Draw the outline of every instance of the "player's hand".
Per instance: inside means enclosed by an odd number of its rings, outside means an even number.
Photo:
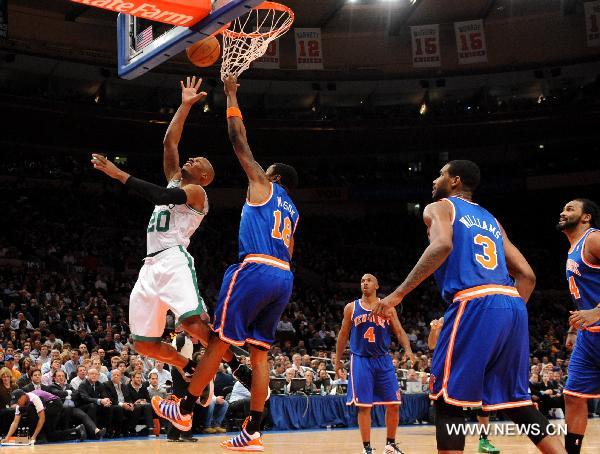
[[[122,178],[125,173],[117,167],[117,166],[104,156],[99,154],[93,153],[91,161],[95,169],[99,170],[112,178],[117,179]]]
[[[430,322],[430,326],[432,331],[440,331],[443,326],[444,321],[443,317],[439,319],[435,319]]]
[[[225,400],[223,396],[217,396],[216,399],[216,403],[220,405],[224,404]]]
[[[394,302],[389,296],[376,303],[375,307],[373,310],[373,314],[388,319],[392,317],[395,310],[395,306],[403,300],[401,298],[395,305]]]
[[[198,92],[202,82],[202,78],[198,78],[196,81],[196,76],[190,77],[188,76],[185,83],[182,81],[180,81],[180,85],[182,90],[182,105],[191,106],[200,101],[206,98],[207,94],[205,91]]]
[[[412,351],[407,351],[409,352],[405,352],[404,355],[403,360],[410,360],[411,362],[411,364],[415,364],[416,360],[416,356],[415,355]]]
[[[570,333],[569,335],[568,333],[565,342],[565,347],[566,347],[568,351],[572,351],[575,345],[576,339],[576,333]]]
[[[590,326],[599,321],[600,321],[600,308],[597,307],[592,309],[586,310],[574,311],[570,311],[569,323],[572,328],[579,330]]]
[[[240,85],[237,82],[237,77],[236,77],[232,75],[228,75],[223,81],[224,85],[224,89],[225,95],[229,97],[229,96],[237,94],[237,90]]]

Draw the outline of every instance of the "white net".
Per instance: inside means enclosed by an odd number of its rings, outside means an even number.
[[[248,13],[234,20],[227,29],[223,30],[223,59],[221,69],[221,79],[231,75],[238,77],[243,72],[249,68],[251,62],[265,54],[270,43],[288,31],[294,20],[294,13],[286,6],[271,2],[265,2]]]

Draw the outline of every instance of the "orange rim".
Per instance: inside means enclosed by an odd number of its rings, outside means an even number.
[[[227,36],[233,39],[248,38],[259,38],[261,37],[266,38],[286,32],[291,26],[295,18],[293,10],[285,5],[279,3],[268,1],[266,1],[253,8],[253,10],[273,10],[289,14],[289,18],[285,20],[282,26],[268,32],[260,32],[256,31],[251,33],[239,32],[228,30],[231,22],[225,25],[212,35],[223,34],[227,34]]]

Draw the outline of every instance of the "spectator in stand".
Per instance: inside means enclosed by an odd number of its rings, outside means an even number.
[[[297,379],[298,378],[300,378],[304,377],[305,369],[305,368],[302,364],[302,356],[297,353],[292,356],[292,368],[295,370]]]
[[[99,345],[100,349],[103,349],[105,353],[108,357],[111,357],[117,353],[116,350],[116,346],[114,341],[113,338],[112,332],[108,331],[105,334],[104,339],[100,341]]]
[[[281,362],[277,362],[274,367],[270,372],[270,377],[275,378],[285,378],[285,365]]]
[[[8,429],[14,417],[14,409],[10,408],[11,396],[12,392],[18,388],[14,381],[12,373],[8,368],[4,367],[0,369],[0,434],[8,433]]]
[[[42,375],[42,384],[46,386],[48,386],[52,384],[55,372],[58,370],[63,370],[62,368],[62,364],[60,359],[54,359],[51,363],[50,370]]]
[[[286,395],[290,393],[292,381],[296,376],[297,370],[292,367],[289,368],[285,370],[285,377],[286,383],[284,389]]]
[[[75,349],[70,352],[70,360],[66,361],[63,368],[68,378],[71,379],[76,375],[77,371],[77,367],[82,363],[80,354],[79,350]]]
[[[172,384],[173,379],[171,374],[168,370],[164,369],[164,362],[158,361],[158,359],[155,363],[155,368],[152,370],[154,371],[158,374],[159,384],[162,386],[166,386],[168,381]]]
[[[86,380],[87,372],[87,368],[83,365],[81,365],[77,367],[76,376],[70,380],[70,384],[71,386],[74,390],[78,390],[79,386]]]
[[[214,384],[214,393],[217,395],[223,395],[225,396],[231,392],[235,381],[232,375],[227,372],[227,366],[223,363],[221,363],[220,367],[215,377]]]
[[[16,382],[18,388],[22,388],[31,382],[31,373],[35,370],[32,359],[27,357],[23,357],[21,361],[21,367],[20,369],[21,375]]]
[[[226,401],[222,395],[214,395],[209,406],[202,409],[201,413],[201,424],[203,428],[203,433],[209,434],[220,433],[226,433],[226,430],[223,426],[223,421],[229,407],[229,402]]]
[[[233,389],[229,398],[229,408],[227,414],[229,418],[236,417],[234,418],[244,419],[250,415],[250,393],[240,382],[236,381],[233,387]]]
[[[80,408],[94,421],[98,424],[99,421],[104,421],[101,427],[105,427],[110,437],[116,432],[112,424],[113,420],[113,412],[111,400],[108,396],[106,389],[103,384],[98,381],[98,372],[95,368],[90,368],[87,373],[87,379],[82,382],[78,388],[80,399]]]
[[[22,325],[23,322],[25,329],[29,330],[33,330],[34,329],[30,321],[26,320],[25,316],[23,312],[18,312],[17,317],[11,321],[11,325],[10,326],[12,330],[19,330]]]
[[[31,382],[22,388],[27,392],[35,390],[44,390],[47,388],[42,383],[42,375],[40,369],[34,369],[31,373]]]
[[[340,369],[339,374],[339,378],[333,381],[331,389],[330,394],[335,395],[346,394],[346,391],[343,386],[338,385],[348,385],[348,372],[344,369]]]
[[[50,352],[50,356],[44,363],[41,367],[41,371],[43,375],[50,371],[51,367],[52,361],[57,360],[61,361],[61,366],[62,364],[60,351],[56,349],[52,349]]]
[[[5,367],[9,369],[11,372],[13,376],[13,380],[16,382],[22,374],[15,368],[14,357],[11,355],[6,355],[4,359],[5,365]]]
[[[303,390],[305,394],[309,395],[314,394],[318,394],[320,390],[318,390],[316,385],[314,381],[314,374],[312,370],[308,370],[307,372],[306,370],[304,377],[306,380],[306,384]]]
[[[115,333],[113,337],[114,337],[115,353],[118,355],[123,350],[124,346],[121,342],[121,336],[119,333]]]
[[[92,360],[92,367],[95,369],[99,372],[99,382],[102,383],[109,381],[107,375],[108,371],[106,367],[101,364],[101,361],[99,356],[95,356]]]
[[[165,386],[159,384],[159,379],[158,374],[156,370],[152,370],[149,374],[149,383],[147,389],[151,400],[155,395],[157,395],[162,398],[166,398],[168,394]]]
[[[130,383],[127,386],[133,401],[135,410],[137,410],[139,415],[137,419],[142,419],[146,428],[139,434],[145,436],[149,435],[149,431],[153,426],[152,418],[153,419],[152,407],[150,403],[150,397],[148,392],[147,385],[143,383],[142,376],[142,372],[135,370],[132,375]],[[133,419],[136,420],[135,413]]]
[[[279,322],[278,321],[277,330],[278,332],[282,332],[295,333],[295,329],[291,321],[290,322],[288,316],[284,314]]]
[[[330,393],[331,389],[331,378],[325,369],[321,369],[318,373],[318,380],[315,381],[315,385],[319,388],[321,395],[326,395]]]

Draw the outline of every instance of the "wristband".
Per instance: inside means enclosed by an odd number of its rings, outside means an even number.
[[[243,119],[242,114],[239,108],[237,107],[228,107],[227,110],[226,114],[228,119],[233,117],[237,117],[241,119]]]

